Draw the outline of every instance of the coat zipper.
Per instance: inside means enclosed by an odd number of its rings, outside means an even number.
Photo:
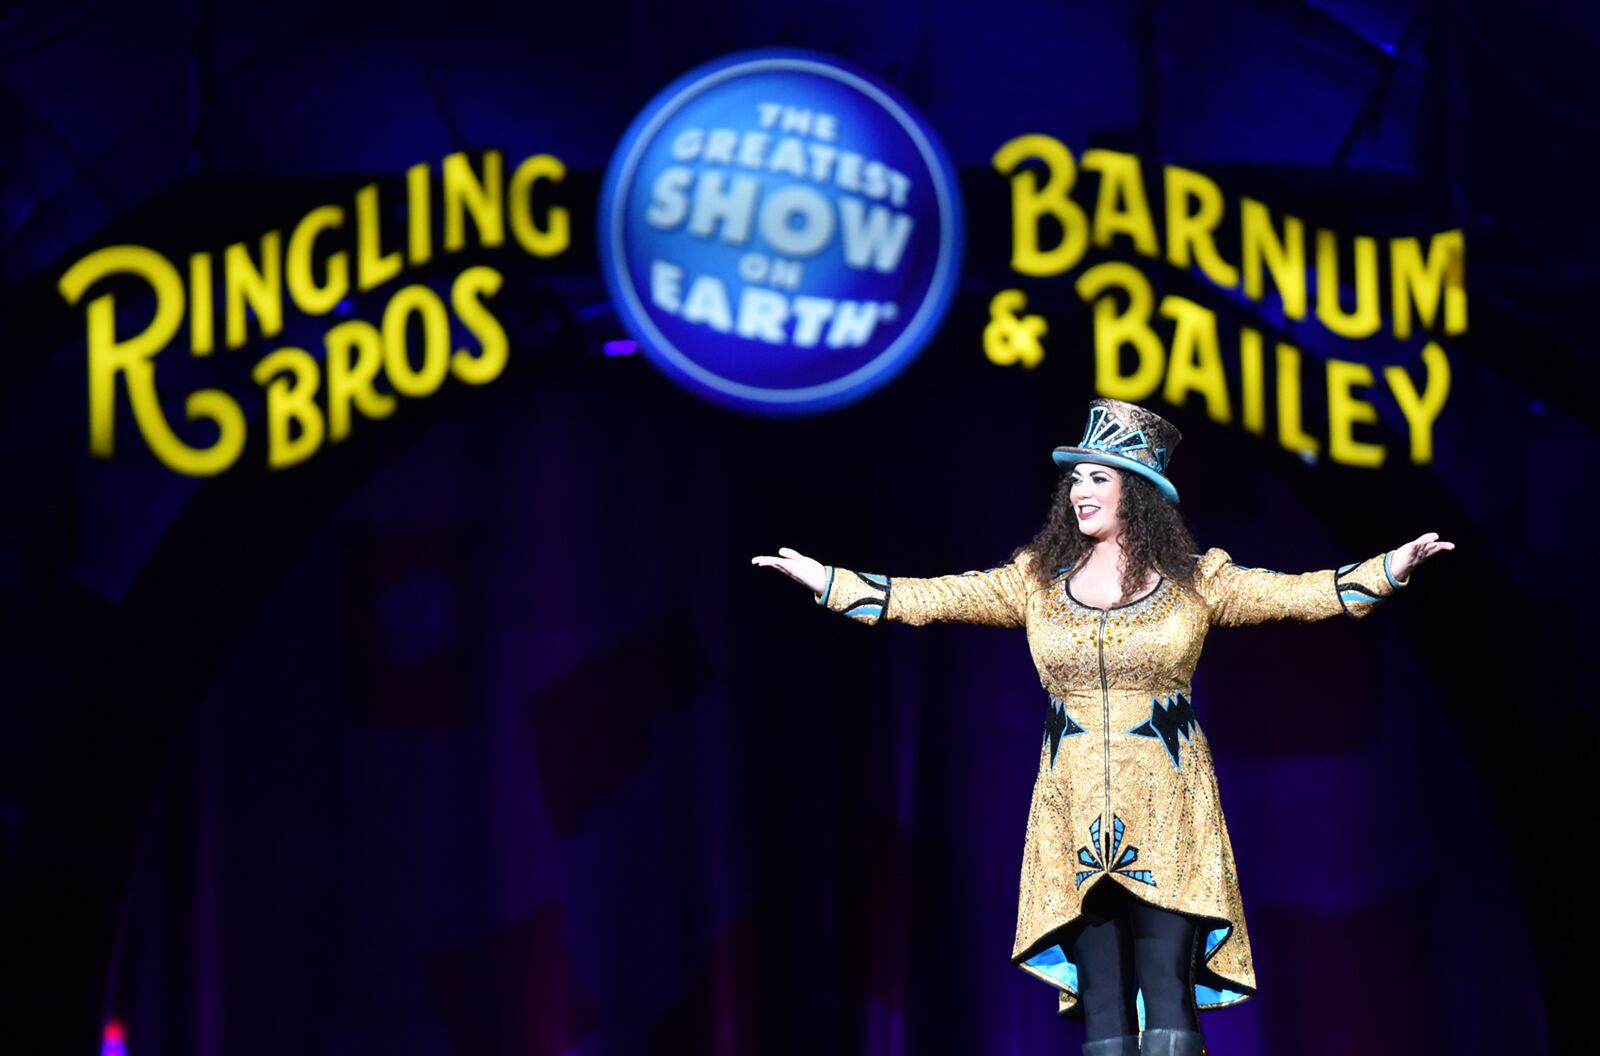
[[[1105,845],[1104,851],[1106,867],[1109,872],[1112,867],[1110,862],[1111,832],[1115,824],[1111,812],[1111,798],[1109,753],[1110,747],[1108,683],[1104,657],[1104,643],[1108,611],[1101,609],[1097,646],[1103,705],[1103,734],[1104,794],[1105,811],[1102,823],[1102,838]]]

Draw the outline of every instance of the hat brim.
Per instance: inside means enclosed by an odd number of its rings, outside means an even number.
[[[1100,450],[1064,446],[1055,448],[1052,457],[1056,464],[1064,468],[1083,462],[1101,463],[1140,475],[1154,484],[1165,499],[1176,506],[1180,502],[1177,490],[1167,477],[1144,464],[1132,459]]]

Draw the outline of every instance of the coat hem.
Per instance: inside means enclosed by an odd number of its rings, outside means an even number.
[[[1129,897],[1155,908],[1181,913],[1195,920],[1199,929],[1197,939],[1202,945],[1210,932],[1224,926],[1227,932],[1211,949],[1195,956],[1192,968],[1191,987],[1203,987],[1219,995],[1216,1000],[1202,1000],[1197,993],[1195,1005],[1199,1011],[1211,1011],[1240,1004],[1256,996],[1256,988],[1218,973],[1209,966],[1217,955],[1234,937],[1237,927],[1234,921],[1203,912],[1195,912],[1179,907],[1161,906],[1136,894],[1125,884],[1117,883],[1118,887]],[[1054,947],[1061,947],[1066,932],[1082,915],[1080,898],[1080,911],[1047,930],[1019,953],[1012,954],[1012,963],[1026,973],[1050,985],[1068,998],[1066,1005],[1057,1011],[1063,1018],[1082,1020],[1081,998],[1077,990],[1027,962]]]

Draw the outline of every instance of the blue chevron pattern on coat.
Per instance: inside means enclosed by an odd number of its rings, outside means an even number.
[[[1191,740],[1197,724],[1190,700],[1182,692],[1168,695],[1166,699],[1152,698],[1152,713],[1150,719],[1127,731],[1130,735],[1159,739],[1166,748],[1175,767],[1181,770],[1179,754],[1179,739]]]
[[[1049,740],[1051,749],[1050,764],[1054,768],[1061,738],[1084,733],[1084,729],[1072,719],[1067,712],[1065,699],[1052,694],[1049,699],[1049,703],[1045,725],[1045,735]]]

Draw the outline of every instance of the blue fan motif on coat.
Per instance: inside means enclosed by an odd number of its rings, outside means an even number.
[[[1127,731],[1130,735],[1159,739],[1166,748],[1175,767],[1181,770],[1179,755],[1179,740],[1191,741],[1197,724],[1190,700],[1182,692],[1168,695],[1166,699],[1152,698],[1152,710],[1150,719]]]
[[[1076,872],[1076,886],[1081,887],[1084,880],[1098,872],[1111,872],[1151,886],[1157,886],[1151,871],[1128,869],[1138,860],[1138,849],[1131,845],[1123,846],[1125,827],[1121,818],[1113,815],[1113,832],[1102,834],[1101,817],[1090,824],[1090,843],[1077,850],[1078,863],[1090,868]],[[1101,852],[1103,843],[1103,858]]]

